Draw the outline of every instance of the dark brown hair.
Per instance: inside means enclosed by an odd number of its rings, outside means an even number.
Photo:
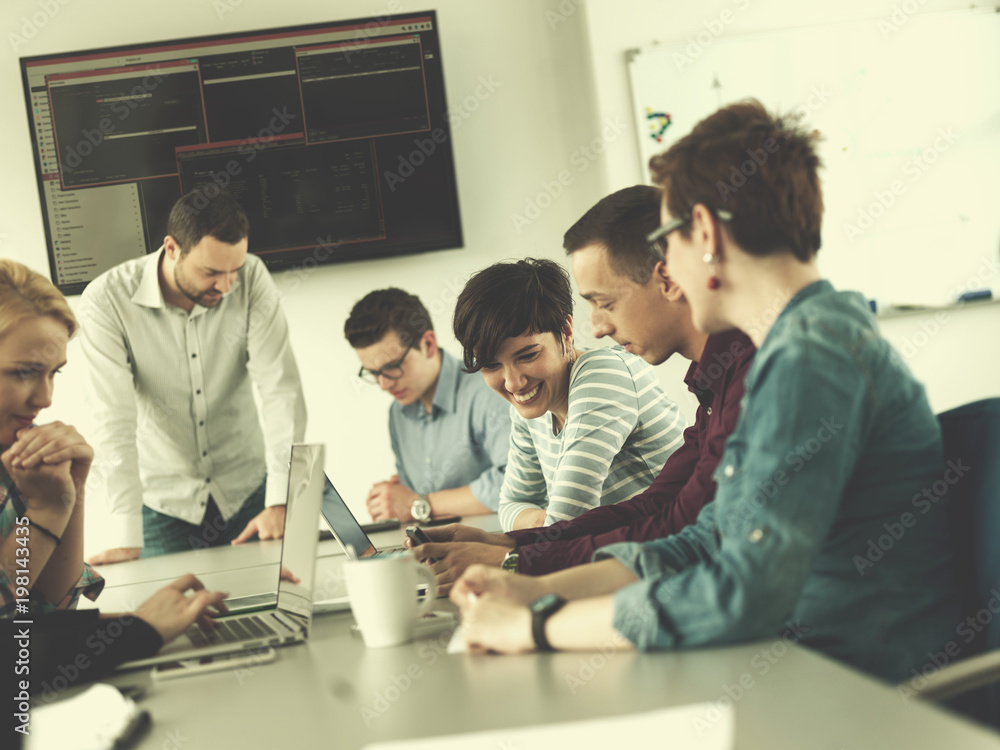
[[[610,265],[618,274],[640,284],[646,283],[659,259],[652,251],[646,237],[660,225],[660,209],[663,193],[659,188],[641,185],[622,189],[604,198],[587,211],[564,235],[564,247],[568,255],[585,247],[597,244],[605,248]]]
[[[379,290],[372,291],[355,304],[344,326],[345,336],[354,349],[370,346],[382,340],[389,331],[395,331],[402,347],[408,347],[416,343],[427,330],[434,330],[429,314],[419,298],[398,288],[387,288]]]
[[[249,236],[249,224],[247,216],[236,199],[213,183],[193,190],[184,195],[174,204],[167,222],[167,234],[173,237],[181,249],[181,257],[185,255],[207,235],[223,242],[234,245]]]
[[[462,346],[465,369],[469,372],[479,371],[484,363],[492,362],[505,339],[526,334],[552,332],[559,340],[567,317],[573,313],[573,299],[568,274],[560,265],[550,260],[528,258],[520,261],[495,264],[475,274],[460,293],[456,306],[454,321],[454,334]]]
[[[666,207],[674,217],[681,218],[689,215],[693,206],[700,203],[714,210],[723,209],[732,213],[733,219],[724,225],[735,243],[748,253],[759,256],[788,249],[802,261],[809,261],[819,249],[823,206],[822,193],[817,172],[821,163],[816,151],[818,132],[807,132],[794,116],[772,116],[758,101],[750,99],[721,109],[698,123],[691,132],[663,153],[653,157],[649,165],[654,181],[665,189]],[[690,226],[680,230],[689,237]]]

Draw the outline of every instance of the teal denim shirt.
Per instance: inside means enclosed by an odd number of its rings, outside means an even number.
[[[687,648],[786,635],[877,676],[896,681],[907,678],[953,635],[961,618],[947,521],[945,490],[951,470],[944,466],[940,430],[922,388],[883,337],[860,294],[835,291],[828,281],[818,281],[796,293],[776,320],[748,372],[741,416],[716,471],[717,499],[702,510],[696,523],[671,537],[644,544],[621,543],[598,550],[594,558],[615,557],[642,578],[615,595],[615,627],[641,649]]]

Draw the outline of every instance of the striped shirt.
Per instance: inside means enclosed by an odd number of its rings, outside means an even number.
[[[558,435],[554,435],[551,414],[532,420],[523,419],[511,406],[512,431],[507,469],[498,512],[502,529],[512,530],[515,517],[525,509],[547,509],[545,525],[576,517],[597,506],[614,504],[647,489],[670,455],[682,444],[686,421],[675,403],[665,395],[652,368],[639,357],[617,347],[587,350],[575,362],[570,378],[566,424]]]
[[[190,313],[165,302],[158,282],[158,265],[165,251],[161,251],[119,265],[91,282],[82,295],[80,314],[83,352],[89,368],[88,390],[97,426],[93,434],[96,458],[88,480],[88,490],[103,495],[110,505],[112,546],[143,547],[142,505],[192,524],[201,522],[210,495],[226,519],[232,518],[267,475],[266,506],[286,502],[290,445],[303,439],[307,412],[278,292],[261,259],[249,253],[231,289],[213,309],[196,304]],[[257,385],[266,437],[262,432],[251,384]]]

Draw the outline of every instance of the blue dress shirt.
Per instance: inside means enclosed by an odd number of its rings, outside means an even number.
[[[882,337],[860,294],[836,292],[827,281],[809,284],[791,299],[766,337],[746,378],[742,415],[715,473],[718,489],[715,501],[704,508],[696,523],[672,537],[645,544],[625,543],[604,547],[594,557],[615,556],[642,578],[615,595],[615,627],[641,649],[690,647],[776,637],[782,633],[861,669],[895,682],[909,677],[956,632],[960,611],[942,485],[946,485],[940,430],[922,387]]]
[[[489,388],[480,374],[463,372],[457,359],[442,349],[442,361],[431,412],[427,412],[419,400],[404,407],[394,402],[390,409],[389,429],[399,477],[403,484],[419,494],[429,493],[468,485],[478,501],[491,510],[496,510],[507,461],[510,436],[509,408],[507,402]]]

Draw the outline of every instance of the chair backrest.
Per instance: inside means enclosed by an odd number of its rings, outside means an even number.
[[[968,404],[940,414],[938,418],[942,428],[952,528],[956,546],[959,577],[963,590],[964,613],[967,619],[959,632],[970,639],[970,644],[963,647],[963,654],[968,656],[1000,648],[1000,398],[992,398]],[[967,708],[989,723],[1000,726],[1000,689],[995,685],[963,702]]]

